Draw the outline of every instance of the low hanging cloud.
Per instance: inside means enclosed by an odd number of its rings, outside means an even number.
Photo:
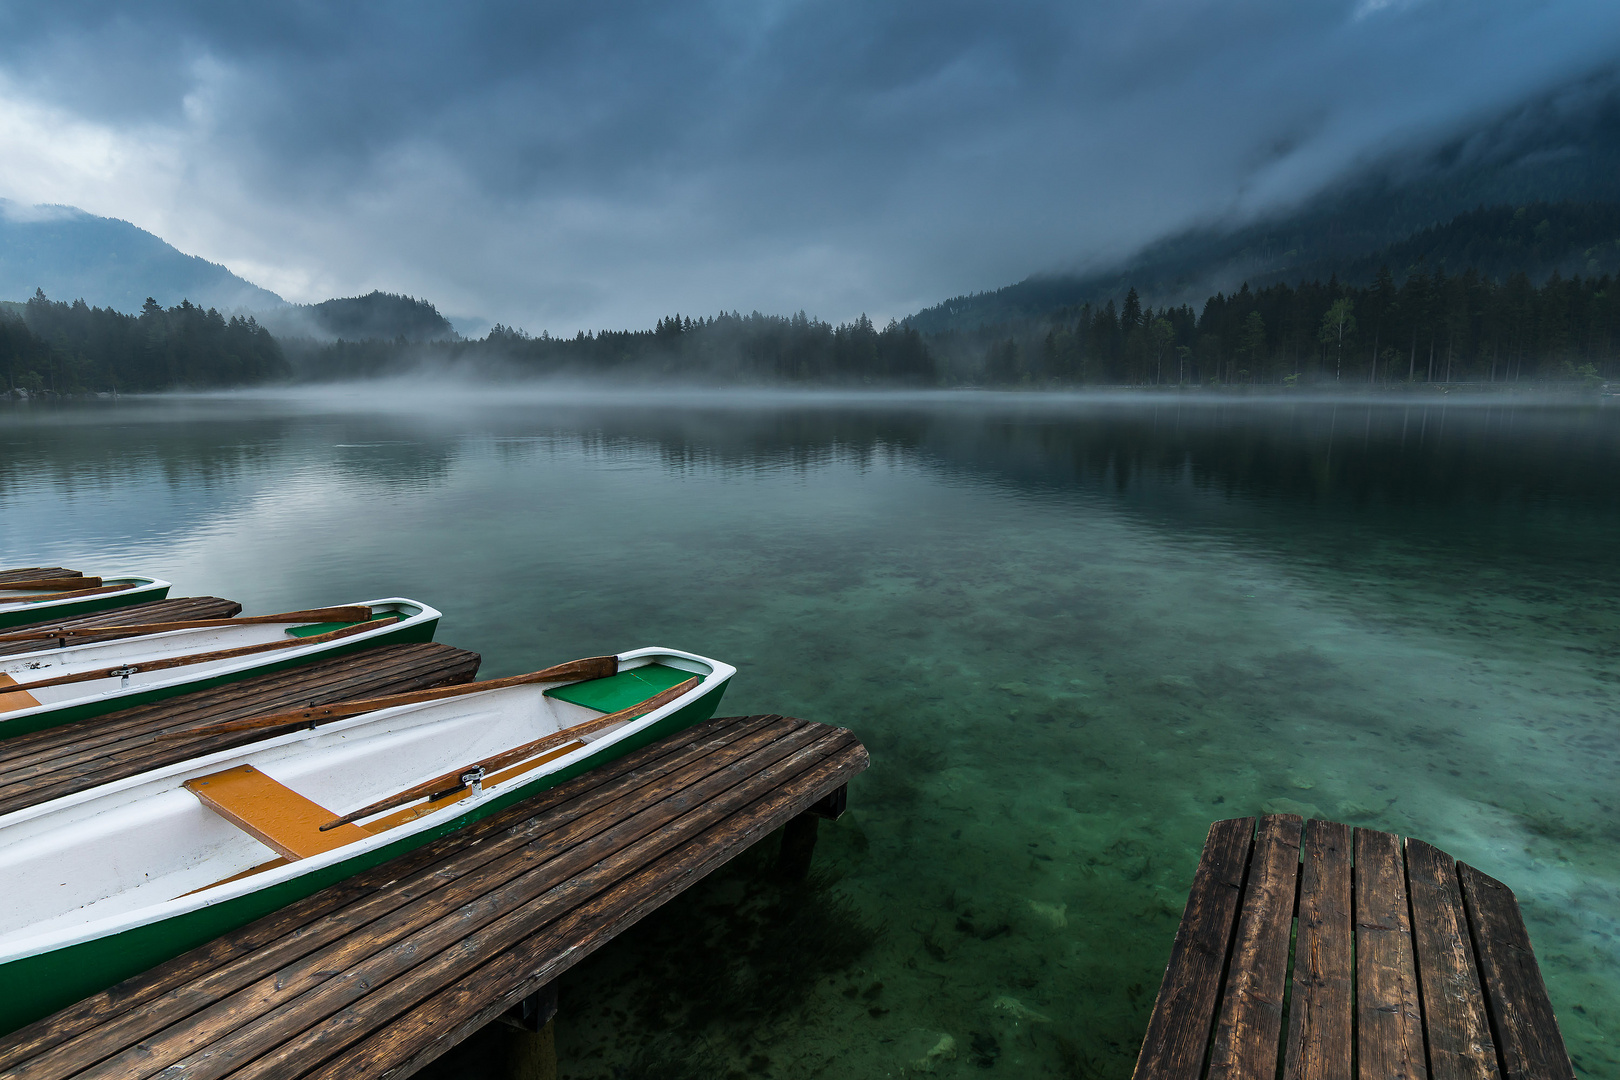
[[[829,318],[901,315],[947,296],[998,286],[1036,272],[1105,262],[1188,224],[1249,218],[1297,202],[1379,154],[1440,139],[1620,60],[1620,4],[1505,0],[1096,0],[1090,3],[713,3],[224,5],[198,3],[21,5],[0,3],[0,195],[19,203],[62,203],[129,220],[298,302],[385,288],[536,331],[647,325],[669,311],[804,310]]]

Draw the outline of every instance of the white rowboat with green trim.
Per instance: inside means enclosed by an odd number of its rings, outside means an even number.
[[[0,740],[275,670],[387,644],[432,641],[441,612],[408,598],[391,597],[348,606],[352,619],[337,622],[302,618],[293,612],[283,621],[234,620],[204,620],[216,624],[75,644],[74,630],[63,629],[63,648],[46,639],[36,651],[0,657]],[[35,631],[0,631],[0,640]],[[78,632],[93,635],[109,633],[107,627]]]
[[[11,1031],[313,892],[666,735],[711,717],[735,668],[718,661],[672,649],[646,648],[604,658],[606,677],[570,682],[538,681],[479,691],[479,684],[422,693],[452,696],[366,712],[128,778],[0,816],[0,873],[8,898],[0,913],[0,1032]]]

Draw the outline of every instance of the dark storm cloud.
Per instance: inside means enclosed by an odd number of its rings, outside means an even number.
[[[1034,271],[1112,257],[1192,221],[1249,215],[1304,196],[1366,159],[1403,143],[1431,140],[1612,62],[1620,52],[1620,4],[1588,2],[1098,0],[1090,3],[210,4],[206,3],[1,5],[0,67],[11,93],[172,154],[120,216],[180,228],[200,253],[335,292],[390,287],[535,328],[648,323],[661,311],[804,307],[832,317],[904,311],[955,292],[996,286]]]

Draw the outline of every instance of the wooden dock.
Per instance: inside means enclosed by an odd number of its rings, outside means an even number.
[[[841,810],[844,784],[868,764],[865,749],[848,731],[776,715],[712,720],[649,746],[281,910],[0,1040],[0,1073],[23,1080],[185,1078],[189,1080],[404,1077],[436,1058],[754,842],[792,821],[791,844],[803,854],[807,822]]]
[[[1505,885],[1417,839],[1287,815],[1219,822],[1210,830],[1135,1071],[1135,1080],[1496,1080],[1573,1080],[1574,1074],[1514,895]]]

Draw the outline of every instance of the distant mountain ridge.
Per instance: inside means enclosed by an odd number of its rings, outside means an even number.
[[[40,288],[53,300],[76,301],[129,314],[138,313],[149,296],[168,308],[187,300],[199,307],[252,315],[278,336],[331,340],[450,340],[458,336],[450,321],[426,300],[375,291],[364,296],[332,299],[316,304],[290,304],[278,295],[238,276],[222,266],[182,252],[155,235],[122,220],[100,217],[69,206],[21,206],[0,198],[0,302],[17,305],[10,315],[21,317],[21,306]]]
[[[1156,243],[1112,268],[1081,274],[1039,274],[1003,288],[954,298],[916,313],[906,321],[923,333],[961,331],[1040,318],[1057,309],[1121,298],[1134,286],[1144,302],[1156,305],[1198,304],[1214,293],[1338,274],[1342,280],[1368,281],[1382,258],[1399,259],[1425,242],[1420,237],[1474,211],[1510,214],[1527,205],[1588,204],[1584,210],[1565,208],[1534,221],[1561,222],[1562,251],[1542,242],[1535,254],[1542,275],[1586,265],[1585,249],[1612,240],[1608,223],[1620,201],[1620,89],[1611,78],[1530,103],[1424,153],[1398,155],[1376,163],[1298,209],[1238,228],[1214,226],[1189,230]],[[1397,274],[1411,264],[1390,263]],[[1462,252],[1447,248],[1452,261]]]
[[[92,306],[107,307],[126,313],[137,313],[148,296],[167,307],[188,299],[194,304],[224,311],[273,309],[286,303],[279,295],[247,281],[218,264],[183,253],[155,235],[126,221],[98,216],[66,206],[23,207],[0,198],[0,300],[27,301],[38,288],[57,300],[83,299]]]

